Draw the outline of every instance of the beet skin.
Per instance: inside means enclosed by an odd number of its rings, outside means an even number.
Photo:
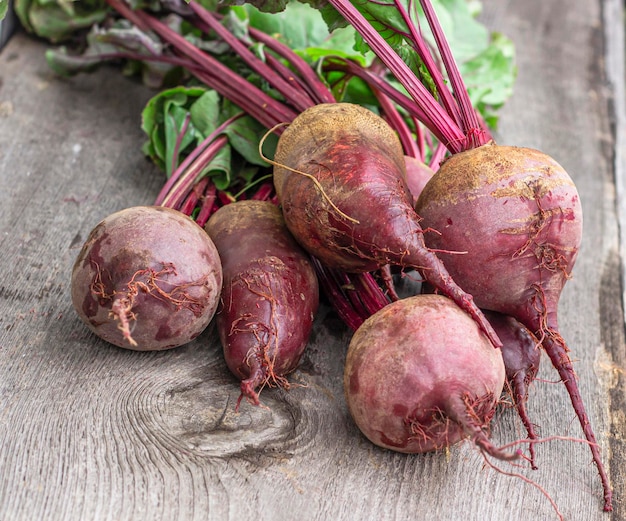
[[[538,372],[541,359],[541,345],[538,339],[524,326],[512,317],[491,311],[485,311],[486,316],[496,331],[503,344],[501,349],[505,367],[508,390],[511,394],[511,398],[521,420],[527,431],[529,440],[537,439],[535,426],[530,419],[527,410],[529,387],[534,381]],[[537,469],[535,458],[534,443],[529,443],[530,462],[533,469]]]
[[[467,436],[489,454],[502,459],[512,459],[517,457],[492,445],[488,438],[489,425],[505,381],[505,370],[500,349],[495,349],[473,320],[451,300],[439,295],[418,295],[393,302],[366,320],[355,333],[348,349],[344,379],[344,388],[350,412],[361,431],[376,445],[400,452],[421,453],[449,447]]]
[[[215,317],[227,364],[232,373],[241,380],[241,398],[245,396],[258,405],[258,389],[266,385],[289,386],[285,375],[294,370],[301,358],[309,337],[319,302],[318,281],[309,257],[295,241],[287,229],[280,211],[273,203],[249,200],[232,203],[222,207],[209,220],[206,229],[218,249],[223,265],[224,282],[220,307]]]
[[[301,113],[280,136],[274,160],[274,182],[287,226],[298,242],[313,256],[330,268],[354,273],[375,271],[387,265],[418,269],[426,280],[470,314],[481,326],[496,348],[502,345],[492,328],[467,292],[455,282],[435,253],[426,247],[420,220],[413,207],[413,198],[407,185],[405,157],[397,135],[385,120],[363,107],[347,103],[325,103],[310,108]]]
[[[188,343],[202,332],[210,322],[218,305],[222,279],[220,260],[216,248],[204,230],[188,217],[177,211],[159,206],[139,206],[125,209],[108,216],[93,229],[75,261],[71,282],[72,303],[79,316],[96,335],[117,346],[139,351],[164,350]]]

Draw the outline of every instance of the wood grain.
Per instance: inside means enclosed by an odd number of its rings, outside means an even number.
[[[409,456],[377,449],[361,436],[350,419],[343,399],[342,372],[349,333],[326,307],[318,316],[310,345],[290,391],[267,389],[260,395],[266,409],[244,405],[240,413],[233,412],[239,387],[227,370],[212,326],[192,344],[165,353],[136,353],[110,346],[92,336],[74,315],[69,298],[69,272],[80,245],[93,226],[107,214],[130,205],[152,203],[164,179],[141,154],[140,111],[152,93],[111,68],[67,80],[56,78],[45,65],[43,44],[18,33],[0,54],[0,293],[0,520],[147,520],[396,520],[415,519],[491,521],[557,519],[551,505],[538,489],[488,468],[478,451],[466,442],[445,453]],[[624,325],[622,299],[622,251],[617,215],[616,173],[624,171],[615,150],[619,117],[615,100],[618,61],[605,59],[621,36],[620,19],[606,12],[622,13],[621,3],[611,0],[540,1],[485,0],[484,21],[516,42],[519,72],[514,96],[502,112],[497,138],[503,143],[537,147],[554,156],[571,174],[580,190],[585,216],[584,246],[560,307],[562,332],[572,348],[579,384],[615,487],[615,513],[602,514],[601,487],[586,445],[558,440],[538,446],[539,471],[500,466],[534,480],[548,492],[568,520],[625,520]],[[544,436],[582,436],[564,388],[544,356],[541,378],[531,389],[530,414]],[[514,411],[504,409],[493,426],[494,441],[504,443],[525,437]]]

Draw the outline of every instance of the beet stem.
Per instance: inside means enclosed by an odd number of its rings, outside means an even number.
[[[212,14],[201,6],[194,2],[190,2],[189,5],[193,12],[230,46],[243,61],[262,77],[270,82],[270,84],[280,92],[285,98],[289,100],[298,111],[302,111],[316,103],[305,92],[292,82],[285,81],[282,76],[273,71],[266,63],[259,59],[240,41],[214,18]]]
[[[207,187],[201,199],[201,203],[200,208],[198,214],[196,218],[196,222],[203,228],[214,211],[215,207],[216,195],[217,189],[214,183],[210,183]]]
[[[394,4],[408,28],[411,36],[411,43],[426,67],[433,81],[442,103],[447,112],[459,126],[463,125],[454,98],[447,86],[440,70],[435,63],[435,61],[428,49],[425,40],[418,31],[409,14],[399,0],[394,0]]]
[[[312,262],[317,274],[320,285],[327,297],[330,303],[338,314],[342,321],[353,331],[357,330],[367,317],[362,315],[357,311],[341,286],[337,281],[332,270],[323,264],[315,257],[311,257]]]
[[[289,47],[273,37],[253,27],[247,27],[248,36],[260,43],[284,59],[288,64],[283,63],[267,52],[265,59],[268,65],[272,65],[276,71],[285,79],[292,81],[298,80],[299,88],[308,93],[315,103],[331,103],[336,101],[332,93],[318,76],[310,64]],[[190,20],[200,29],[207,33],[209,25],[199,20]],[[222,14],[211,12],[212,16],[219,20],[223,19]],[[239,38],[248,46],[252,43],[245,38]],[[294,79],[293,70],[300,76]],[[270,77],[264,77],[268,82]]]
[[[465,134],[467,142],[464,149],[477,147],[484,144],[489,140],[489,136],[483,132],[479,120],[473,107],[459,70],[453,56],[449,45],[431,2],[428,0],[419,0],[429,25],[431,29],[448,75],[453,92],[460,109],[461,119],[461,127]]]
[[[422,105],[402,92],[401,92],[379,76],[351,61],[337,57],[326,59],[324,66],[325,71],[341,71],[359,78],[366,82],[370,87],[383,93],[400,106],[414,116],[428,128],[439,141],[448,144],[453,151],[461,151],[461,142],[465,139],[460,129],[456,126],[456,134],[453,126],[445,130],[440,126],[432,124]]]
[[[421,108],[424,113],[423,121],[426,126],[438,135],[445,134],[446,138],[442,139],[453,153],[463,150],[462,143],[458,141],[458,135],[463,142],[466,137],[454,120],[437,102],[433,96],[415,76],[411,69],[401,60],[391,47],[358,9],[349,0],[329,0],[330,4],[349,22],[368,44],[379,58],[383,62]]]
[[[282,103],[276,100],[243,78],[216,59],[196,47],[182,36],[160,21],[141,10],[133,10],[121,0],[106,0],[109,5],[142,30],[155,32],[164,42],[168,43],[178,52],[193,62],[195,66],[190,65],[186,68],[199,79],[213,89],[239,106],[261,123],[269,128],[284,121],[291,121],[296,117],[297,113]]]
[[[301,57],[289,47],[278,40],[257,29],[250,27],[249,34],[258,41],[266,46],[287,60],[294,69],[305,80],[305,84],[308,90],[311,90],[318,103],[331,103],[336,101],[332,93],[318,76],[308,62]]]

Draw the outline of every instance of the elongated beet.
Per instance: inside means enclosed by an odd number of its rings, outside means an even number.
[[[193,339],[207,327],[217,308],[222,282],[221,264],[216,248],[204,230],[188,217],[175,210],[157,206],[141,206],[124,209],[108,216],[93,229],[83,246],[74,264],[71,282],[72,301],[77,314],[93,332],[105,340],[120,347],[142,351],[167,349],[182,345]]]
[[[501,346],[497,336],[470,296],[456,284],[434,252],[425,247],[419,216],[414,212],[412,196],[407,186],[404,154],[398,137],[384,120],[361,106],[345,103],[319,104],[301,113],[280,136],[275,157],[274,181],[288,228],[301,245],[325,265],[348,272],[373,271],[388,264],[419,269],[429,282],[474,317],[496,346]]]
[[[507,382],[513,403],[531,441],[537,439],[535,428],[528,414],[526,405],[528,401],[529,386],[535,379],[539,368],[541,356],[540,344],[536,337],[524,326],[512,317],[491,311],[486,311],[485,314],[495,330],[503,344],[501,349],[506,373]],[[530,462],[533,469],[537,469],[535,458],[534,444],[529,445]]]
[[[216,320],[226,362],[232,373],[241,380],[241,393],[238,404],[245,395],[252,403],[259,404],[258,389],[266,385],[289,386],[285,376],[296,368],[306,346],[319,302],[319,294],[317,277],[309,257],[294,240],[286,227],[280,210],[270,202],[249,200],[232,203],[222,207],[209,220],[205,228],[216,245],[222,261],[224,280],[220,305]]]
[[[362,432],[376,445],[400,452],[419,453],[446,448],[468,437],[488,454],[507,461],[518,456],[494,446],[488,438],[489,426],[505,382],[505,371],[501,351],[494,348],[473,319],[448,298],[440,295],[417,295],[391,303],[367,319],[354,334],[348,350],[344,376],[344,390],[351,415]]]
[[[583,218],[580,200],[575,184],[562,166],[549,156],[534,149],[489,144],[451,156],[444,162],[419,196],[416,208],[423,220],[423,225],[438,231],[426,235],[426,242],[430,248],[464,253],[440,256],[452,276],[473,296],[480,307],[512,316],[523,324],[538,338],[565,385],[598,469],[604,489],[604,510],[612,510],[612,494],[597,442],[580,393],[568,346],[559,331],[557,315],[559,299],[564,285],[571,275],[581,243]]]

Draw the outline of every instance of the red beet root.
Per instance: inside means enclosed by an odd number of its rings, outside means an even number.
[[[158,206],[142,206],[125,209],[108,216],[93,229],[78,256],[73,268],[71,284],[73,304],[79,316],[96,335],[117,346],[139,351],[160,350],[176,347],[191,341],[207,327],[217,308],[222,281],[220,260],[215,246],[202,228],[178,211]]]
[[[376,445],[400,452],[421,453],[448,447],[467,437],[488,454],[508,461],[517,457],[517,453],[510,453],[493,446],[488,437],[489,425],[504,384],[505,370],[500,350],[495,349],[473,320],[451,300],[440,295],[418,295],[391,303],[366,320],[355,333],[348,349],[344,378],[344,388],[350,412],[361,431]]]
[[[528,438],[532,440],[537,439],[535,428],[528,415],[526,406],[528,399],[529,386],[535,380],[539,367],[541,356],[540,343],[531,332],[514,318],[497,312],[486,311],[485,314],[497,333],[503,344],[501,349],[506,372],[507,383],[510,390],[514,405],[523,424],[527,431]],[[531,468],[536,469],[534,446],[531,442],[529,446]]]
[[[419,195],[427,183],[434,174],[434,171],[427,165],[419,159],[409,156],[405,156],[406,171],[407,177],[407,184],[411,194],[415,203]]]
[[[288,232],[279,209],[273,203],[249,200],[232,203],[220,208],[208,221],[206,229],[216,245],[223,263],[224,281],[220,307],[215,317],[227,364],[232,373],[242,381],[239,403],[244,396],[255,404],[259,404],[258,389],[266,385],[279,385],[285,388],[289,385],[285,375],[294,370],[299,362],[307,343],[319,302],[318,284],[316,274],[307,254],[303,251]]]
[[[352,272],[373,271],[388,264],[419,269],[430,283],[452,299],[478,322],[494,344],[499,347],[500,343],[490,325],[469,295],[456,284],[436,255],[425,246],[419,219],[413,208],[413,200],[406,181],[405,158],[397,135],[384,120],[365,108],[347,103],[319,104],[301,113],[281,135],[275,156],[274,181],[288,228],[309,253],[331,268]]]
[[[612,510],[612,494],[596,440],[579,391],[568,347],[559,332],[557,316],[558,303],[564,284],[569,278],[578,253],[582,236],[582,211],[576,187],[566,171],[550,157],[536,150],[490,144],[454,155],[444,163],[425,187],[418,199],[416,210],[423,219],[423,226],[437,230],[439,234],[429,233],[425,239],[430,248],[465,253],[445,255],[441,257],[450,273],[474,298],[478,306],[512,316],[526,326],[540,341],[566,387],[597,466],[604,488],[605,510]]]

